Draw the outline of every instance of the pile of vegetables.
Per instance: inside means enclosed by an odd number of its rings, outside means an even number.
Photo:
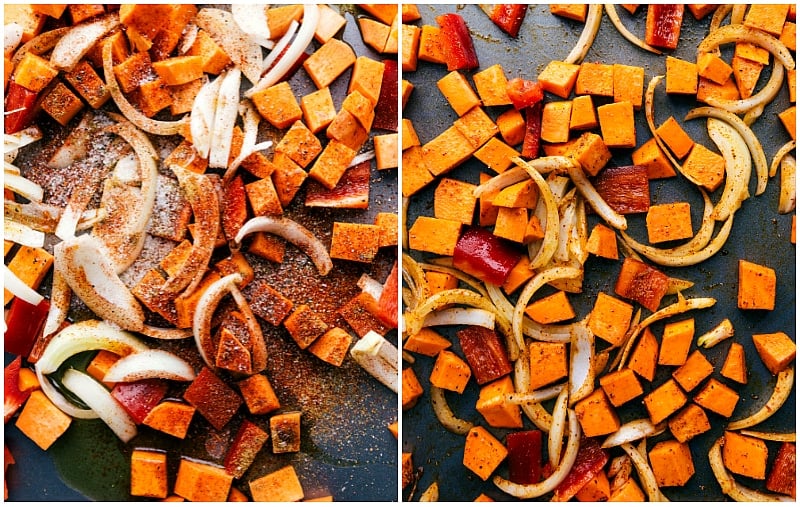
[[[524,23],[527,10],[547,11],[540,6],[481,5],[493,26],[471,10],[437,13],[408,28],[418,54],[404,67],[411,91],[404,110],[403,175],[403,342],[403,496],[424,501],[538,499],[596,501],[641,501],[731,499],[742,501],[792,500],[795,496],[794,433],[794,321],[780,307],[794,302],[794,217],[780,217],[794,211],[794,6],[689,6],[677,5],[624,6],[630,13],[620,15],[615,6],[550,5],[550,12],[582,32],[575,47],[536,68],[521,68],[513,53],[505,63],[506,46],[538,58],[545,35],[525,32],[545,22]],[[599,31],[604,14],[634,49],[655,55],[644,68],[620,59],[592,62],[594,38],[614,35]],[[752,213],[782,226],[770,246],[729,242],[752,223]],[[705,28],[690,61],[683,36],[689,13]],[[743,252],[730,271],[717,271],[731,251]],[[756,66],[739,53],[750,48],[767,60]],[[437,104],[442,121],[430,126],[432,104]],[[443,428],[432,434],[428,427],[432,412]],[[691,124],[702,118],[707,120],[705,134]],[[446,100],[432,100],[434,82]],[[754,132],[769,132],[773,138],[766,142]],[[736,314],[720,315],[719,306]],[[452,32],[474,36],[467,41]]]
[[[382,46],[370,50],[358,40],[359,56],[343,38],[348,13],[326,5],[235,5],[225,8],[190,5],[18,5],[5,6],[4,222],[5,240],[5,420],[45,451],[82,420],[101,419],[119,439],[128,464],[115,479],[127,490],[102,492],[125,498],[280,501],[299,500],[340,490],[336,484],[310,484],[297,455],[312,435],[320,399],[348,395],[348,391],[301,393],[347,382],[365,383],[358,391],[377,403],[387,402],[380,432],[395,420],[397,293],[396,245],[397,215],[390,208],[396,187],[397,65],[388,30]],[[398,7],[367,5],[356,8],[362,20],[395,19]],[[370,196],[370,181],[381,181],[388,199]]]

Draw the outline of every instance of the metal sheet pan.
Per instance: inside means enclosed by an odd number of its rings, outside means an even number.
[[[243,480],[243,484],[289,463],[296,468],[307,499],[330,495],[337,501],[396,501],[398,492],[397,469],[397,441],[386,427],[397,419],[397,396],[370,376],[348,357],[341,368],[333,367],[298,349],[285,330],[262,323],[270,354],[267,373],[285,410],[302,410],[302,447],[300,453],[275,455],[265,447]],[[143,428],[129,446],[123,446],[104,424],[97,421],[77,421],[46,453],[19,432],[12,422],[5,426],[5,441],[17,461],[7,471],[9,501],[112,501],[135,500],[129,495],[130,451],[132,447],[168,448],[171,488],[181,455],[220,462],[213,458],[216,443],[231,437],[225,433],[239,426],[235,419],[220,434],[203,422],[196,421],[187,442],[195,442],[192,446]],[[248,256],[257,273],[297,304],[308,304],[328,321],[343,326],[347,325],[335,313],[340,306],[359,292],[356,282],[364,272],[381,281],[388,276],[395,258],[395,250],[383,248],[372,265],[335,261],[336,268],[327,278],[320,278],[304,253],[288,246],[285,262],[280,266]],[[333,221],[372,223],[377,212],[397,210],[397,173],[393,171],[376,171],[373,162],[369,210],[342,210],[306,209],[302,190],[286,211],[286,215],[303,223],[329,245]],[[378,60],[385,58],[363,44],[355,17],[361,13],[354,6],[341,6],[348,23],[340,37],[352,46],[357,55],[365,55]],[[330,86],[337,111],[346,94],[350,75],[349,70]],[[290,82],[298,97],[315,89],[304,70],[299,70]],[[396,331],[386,336],[396,343]],[[14,358],[5,353],[6,364]],[[33,163],[22,171],[35,170]]]
[[[695,320],[696,337],[712,328],[724,318],[732,319],[736,332],[733,340],[745,346],[749,379],[742,387],[718,374],[732,340],[702,352],[715,367],[714,376],[739,392],[740,399],[733,416],[737,419],[754,411],[770,395],[774,381],[753,348],[751,334],[781,331],[796,339],[796,251],[789,239],[792,216],[777,214],[779,180],[771,179],[765,194],[747,200],[736,215],[732,233],[723,250],[706,262],[690,268],[664,269],[668,275],[693,281],[695,285],[685,296],[711,296],[718,300],[712,309],[690,313]],[[550,15],[547,5],[530,5],[518,38],[512,39],[496,27],[477,5],[419,5],[422,20],[414,24],[436,26],[435,15],[454,11],[464,17],[472,35],[482,70],[500,62],[507,77],[535,79],[549,61],[564,58],[578,39],[583,24]],[[403,412],[403,452],[412,452],[414,464],[421,472],[415,491],[404,490],[404,499],[416,498],[434,481],[438,481],[441,501],[471,501],[483,492],[497,501],[512,500],[489,481],[483,481],[462,465],[464,437],[445,431],[434,416],[427,390],[433,359],[417,356],[413,367],[426,392],[413,409]],[[457,117],[435,85],[447,72],[445,66],[420,61],[416,71],[403,74],[415,87],[403,115],[412,120],[423,145],[448,127]],[[722,433],[726,419],[709,412],[712,429],[690,441],[696,473],[684,487],[667,487],[662,490],[673,501],[712,501],[725,499],[708,465],[707,450]],[[654,56],[627,43],[604,15],[597,38],[584,61],[636,65],[645,68],[645,85],[655,75],[665,74],[665,56]],[[737,309],[737,260],[744,259],[774,268],[778,279],[775,311],[742,311]],[[591,257],[587,263],[583,294],[569,297],[579,319],[589,313],[598,292],[614,293],[613,288],[621,263]],[[655,119],[657,125],[674,115],[695,141],[717,151],[705,130],[705,120],[682,121],[694,102],[684,97],[666,96],[662,83],[656,92]],[[775,115],[789,106],[786,86],[753,127],[765,150],[768,161],[789,138]],[[687,201],[691,203],[695,231],[700,222],[702,203],[698,193],[680,177],[650,182],[652,204]],[[695,62],[697,45],[705,36],[711,16],[697,22],[687,11],[684,16],[680,44],[670,55]],[[463,395],[447,392],[447,398],[457,416],[488,427],[475,408],[479,388],[472,380]],[[756,428],[763,430],[795,432],[795,390],[779,412]],[[418,215],[433,216],[433,183],[411,199],[408,217],[409,227]],[[447,175],[477,184],[479,171],[490,172],[474,157]],[[643,5],[633,17],[618,7],[621,18],[631,30],[643,38],[646,9]],[[644,243],[647,239],[643,215],[628,215],[629,233]],[[647,415],[639,397],[619,412],[622,422]],[[637,147],[651,137],[642,110],[636,113]],[[673,368],[659,367],[653,383],[643,382],[646,391],[666,381]],[[615,149],[611,165],[631,165],[630,150]],[[764,482],[736,477],[744,484],[764,491]],[[667,433],[649,440],[648,447],[671,436]],[[493,119],[505,108],[485,108]],[[779,446],[769,443],[770,464]],[[652,327],[657,337],[661,337],[663,322]],[[502,439],[507,431],[491,428],[491,432]],[[417,252],[412,252],[418,260],[430,256]],[[590,215],[590,230],[599,217]],[[449,328],[447,335],[455,339],[455,330]],[[497,472],[506,477],[505,464]],[[770,74],[764,71],[759,87]],[[458,341],[453,339],[453,348],[459,352]],[[562,100],[548,94],[545,100]],[[526,429],[534,427],[527,420]],[[716,201],[719,191],[711,196]]]

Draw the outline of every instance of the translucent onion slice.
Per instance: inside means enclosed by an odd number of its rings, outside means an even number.
[[[9,55],[13,53],[22,40],[23,32],[23,28],[19,23],[13,22],[4,25],[4,54]]]
[[[277,42],[263,61],[262,67],[265,71],[271,67],[289,44],[292,40],[300,25],[296,20],[292,20],[285,34]]]
[[[223,176],[223,182],[228,182],[245,159],[260,149],[267,149],[273,145],[271,141],[263,143],[259,146],[256,145],[259,124],[261,117],[257,110],[250,101],[242,101],[239,105],[239,113],[243,120],[243,139],[239,154],[236,157],[228,166]]]
[[[627,229],[627,221],[625,217],[612,209],[604,199],[600,195],[588,179],[582,167],[578,164],[571,164],[568,169],[569,175],[573,182],[584,197],[590,204],[595,211],[610,225],[614,228],[619,230],[623,230]]]
[[[663,432],[666,426],[662,424],[658,426],[652,424],[649,418],[643,418],[630,421],[624,424],[616,431],[608,436],[605,441],[601,444],[601,448],[610,448],[637,441],[647,437],[653,436]]]
[[[752,436],[758,438],[765,440],[773,441],[786,442],[796,442],[796,432],[788,433],[766,432],[744,429],[740,433],[744,435]]]
[[[96,413],[123,442],[128,442],[137,435],[136,423],[119,403],[115,400],[104,386],[93,378],[86,374],[71,368],[64,373],[62,380],[63,386],[71,391]]]
[[[762,145],[749,126],[744,123],[738,116],[722,109],[711,107],[700,107],[690,110],[686,115],[685,120],[689,120],[701,117],[711,117],[725,122],[735,129],[745,142],[750,153],[756,170],[757,180],[756,196],[762,194],[766,189],[768,178],[768,169],[766,159]]]
[[[603,8],[602,4],[589,4],[588,11],[585,22],[584,28],[576,44],[567,56],[563,61],[572,64],[578,64],[584,59],[595,39],[599,30],[602,18],[602,14]]]
[[[563,440],[566,424],[569,396],[569,390],[564,387],[556,399],[553,411],[553,418],[551,427],[548,436],[548,454],[550,466],[557,467],[560,458],[563,445]]]
[[[212,81],[206,82],[201,88],[195,98],[192,108],[190,119],[190,130],[192,137],[192,144],[199,157],[208,159],[211,148],[211,139],[217,100],[219,96],[219,92],[222,82],[221,76]]]
[[[572,338],[570,344],[569,393],[569,401],[570,407],[590,394],[594,389],[596,373],[594,366],[595,356],[595,338],[588,326],[588,317],[580,323],[573,326]]]
[[[57,69],[69,72],[98,41],[107,33],[119,25],[120,21],[117,13],[112,13],[93,22],[75,25],[57,42],[51,54],[50,63]]]
[[[8,219],[4,219],[4,240],[13,242],[22,245],[35,248],[40,248],[44,245],[45,235],[43,232],[35,230],[28,226],[18,222]]]
[[[44,299],[42,295],[30,287],[24,282],[12,271],[4,264],[4,288],[17,297],[32,305],[36,306]]]
[[[419,263],[406,253],[402,253],[402,274],[404,282],[407,284],[418,304],[426,300],[430,295],[426,276]],[[411,309],[415,309],[412,305]]]
[[[734,329],[730,320],[725,317],[719,324],[709,331],[698,337],[697,342],[698,347],[710,348],[724,340],[733,336],[734,334]]]
[[[790,213],[795,210],[796,204],[796,162],[793,156],[788,154],[783,157],[781,165],[780,190],[778,212],[782,214]]]
[[[259,216],[249,220],[244,224],[236,235],[235,242],[240,245],[244,237],[255,232],[265,232],[277,235],[282,237],[299,248],[309,256],[319,272],[323,276],[327,275],[333,267],[332,261],[324,244],[308,230],[297,222],[284,217]]]
[[[620,446],[630,457],[650,501],[655,502],[668,501],[659,488],[654,473],[647,460],[646,454],[641,452],[629,443],[625,443]]]
[[[697,54],[699,56],[721,45],[734,42],[749,42],[759,46],[767,50],[789,70],[795,69],[795,63],[791,53],[781,41],[765,32],[739,24],[732,24],[727,26],[723,26],[709,33],[703,41],[698,45]]]
[[[613,4],[604,4],[605,11],[609,19],[620,34],[627,40],[639,48],[657,55],[661,55],[661,51],[647,44],[641,39],[628,30],[628,29],[622,22],[616,10],[616,6]]]
[[[234,64],[251,83],[256,83],[261,75],[262,52],[261,46],[255,42],[239,27],[231,13],[221,9],[205,7],[198,12],[195,18],[195,23],[201,28],[207,31],[212,38],[229,56]]]
[[[737,483],[726,469],[723,460],[721,446],[722,438],[719,438],[712,446],[708,453],[709,461],[712,470],[717,481],[721,487],[724,494],[739,502],[772,502],[777,501],[796,502],[793,498],[787,496],[767,494],[756,491]]]
[[[430,263],[419,263],[420,267],[425,271],[432,271],[449,274],[469,286],[474,290],[485,297],[489,297],[488,293],[482,282],[475,278],[452,266],[452,258],[447,258],[451,265],[446,265],[437,260],[434,260]]]
[[[768,400],[761,408],[751,415],[739,420],[729,422],[726,430],[736,430],[750,427],[760,423],[767,419],[780,409],[789,397],[792,391],[794,382],[794,368],[790,366],[778,374],[773,392]]]
[[[204,362],[210,367],[215,367],[214,357],[216,352],[212,338],[212,319],[215,311],[222,299],[231,292],[237,283],[241,283],[242,278],[239,272],[226,276],[210,284],[199,298],[193,319],[193,333],[197,349]]]
[[[231,12],[233,19],[240,30],[246,34],[255,42],[261,46],[270,48],[275,44],[270,39],[270,32],[267,20],[266,11],[269,6],[268,4],[234,4],[231,5]]]
[[[58,270],[54,270],[52,278],[50,298],[50,306],[43,330],[43,336],[48,336],[58,331],[61,325],[66,319],[68,314],[72,293],[66,281]]]
[[[9,190],[31,201],[37,202],[41,202],[44,196],[42,187],[30,180],[19,175],[4,171],[4,188]]]
[[[438,482],[434,480],[429,486],[420,496],[418,502],[438,502],[439,498],[439,489]]]
[[[769,173],[769,177],[771,178],[777,175],[778,166],[783,158],[785,156],[793,150],[794,150],[796,146],[796,140],[791,140],[778,149],[773,158],[770,164]]]
[[[226,72],[224,76],[219,77],[222,81],[216,103],[213,125],[211,132],[211,140],[208,162],[210,168],[226,168],[228,164],[232,142],[233,130],[238,114],[239,92],[241,80],[241,71],[234,67]]]
[[[496,486],[504,492],[521,499],[528,499],[540,497],[554,490],[566,477],[571,470],[575,462],[579,447],[581,431],[580,426],[573,410],[568,410],[569,432],[569,437],[565,452],[558,465],[546,479],[538,483],[530,485],[525,485],[514,483],[498,476],[493,476],[493,481]]]
[[[159,327],[145,324],[140,332],[143,335],[152,338],[163,340],[175,340],[188,338],[193,336],[192,329],[182,329],[167,327]]]
[[[529,353],[527,349],[520,350],[520,356],[514,361],[513,380],[514,386],[517,393],[525,393],[529,392],[530,380],[530,360]],[[523,402],[520,406],[523,412],[533,423],[536,427],[545,432],[549,432],[552,424],[552,415],[538,402]],[[554,393],[553,398],[559,394]]]
[[[373,331],[368,331],[350,350],[350,354],[357,364],[384,385],[394,392],[398,393],[398,366],[397,362],[398,352],[395,346],[379,334]]]
[[[17,150],[41,139],[43,135],[41,129],[34,125],[26,128],[13,134],[4,134],[4,154],[7,155],[14,152],[15,156]],[[6,158],[5,162],[13,162],[14,158],[13,156],[10,160]]]
[[[724,189],[712,214],[712,218],[716,220],[724,220],[734,213],[749,196],[748,185],[752,165],[750,153],[741,135],[732,127],[728,124],[715,118],[708,118],[707,127],[709,136],[719,148],[725,160],[725,166],[726,176]]]
[[[445,429],[453,433],[461,435],[466,435],[475,424],[459,418],[455,415],[446,400],[444,389],[431,385],[430,392],[431,401],[434,413],[439,421]]]
[[[159,378],[178,381],[192,381],[195,377],[194,369],[185,361],[173,353],[163,350],[152,349],[133,353],[119,359],[110,367],[103,378],[103,382],[129,382],[152,378]]]
[[[448,325],[469,325],[478,326],[490,329],[495,329],[496,313],[478,308],[449,308],[430,312],[426,315],[423,321],[423,327],[428,327]]]
[[[23,59],[26,54],[31,53],[37,55],[41,55],[51,50],[65,34],[70,31],[73,27],[64,27],[43,32],[30,40],[17,49],[12,58],[12,62],[15,66]]]

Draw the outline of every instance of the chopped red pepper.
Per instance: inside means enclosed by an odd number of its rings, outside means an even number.
[[[519,252],[500,238],[485,229],[478,227],[467,228],[456,244],[453,256],[453,263],[455,267],[480,279],[485,282],[497,285],[502,285],[521,256]]]
[[[483,385],[487,383],[500,378],[510,373],[513,369],[508,357],[507,352],[500,338],[494,330],[478,326],[469,326],[457,332],[461,347],[465,357],[479,385]]]
[[[32,123],[36,113],[36,105],[38,94],[29,90],[11,80],[8,85],[5,104],[4,125],[4,130],[5,134],[12,134],[22,130],[27,127]]]
[[[637,165],[630,166],[608,167],[604,169],[592,180],[597,191],[609,205],[613,209],[621,214],[644,213],[648,211],[650,206],[650,200],[649,181],[646,167]]]
[[[435,17],[441,29],[440,34],[440,41],[448,71],[459,70],[470,70],[479,67],[478,58],[474,48],[472,38],[465,21],[460,15],[453,13],[448,13]]]
[[[49,300],[44,299],[37,305],[33,305],[19,298],[15,298],[12,302],[6,318],[6,324],[7,328],[4,337],[4,350],[10,353],[27,357],[36,341],[40,336],[49,311]]]
[[[112,390],[111,394],[125,409],[137,424],[141,424],[150,412],[165,396],[168,388],[167,382],[161,379],[145,379],[140,381],[128,382],[120,382],[116,384]]]
[[[601,470],[605,466],[609,459],[609,452],[605,449],[601,448],[597,440],[585,437],[581,439],[577,456],[572,468],[564,480],[556,487],[552,501],[568,501]]]
[[[509,433],[506,438],[508,453],[509,480],[518,484],[536,484],[542,479],[542,432],[538,430],[524,431]]]
[[[646,22],[646,33],[645,42],[652,46],[668,49],[675,49],[679,41],[684,8],[684,4],[653,4],[648,6],[648,10]]]
[[[784,442],[779,449],[778,453],[773,464],[766,482],[766,488],[771,491],[788,495],[796,499],[796,447],[794,443],[788,442]]]
[[[268,433],[252,422],[245,420],[239,428],[227,453],[224,460],[224,466],[227,473],[237,478],[241,478],[256,458],[256,456],[268,439],[269,437]]]
[[[517,77],[508,81],[506,87],[506,91],[514,107],[518,110],[524,109],[542,101],[544,97],[544,93],[540,84],[536,81],[532,81]]]
[[[373,128],[397,132],[398,128],[398,66],[396,60],[383,60],[384,65],[384,69],[380,92],[378,101],[375,107],[375,117],[373,123]]]
[[[379,316],[384,323],[396,329],[398,323],[397,317],[398,303],[398,264],[396,260],[385,284],[378,301],[378,305],[380,313]]]
[[[19,386],[19,376],[22,357],[18,356],[4,368],[4,423],[7,423],[16,412],[24,403],[30,395],[31,390],[25,391],[20,391]]]
[[[523,141],[522,156],[529,159],[533,159],[538,157],[541,139],[542,119],[542,112],[543,110],[542,101],[524,109],[525,114],[526,126],[525,135]]]
[[[347,169],[333,189],[329,189],[313,179],[309,179],[306,185],[305,206],[320,207],[356,209],[367,209],[369,202],[370,178],[370,160]]]
[[[491,10],[489,14],[490,20],[503,31],[512,37],[517,37],[520,28],[523,22],[528,6],[527,4],[496,4]]]
[[[669,284],[669,277],[664,273],[653,267],[648,265],[641,261],[628,257],[624,261],[615,284],[615,292],[619,295],[637,302],[652,312],[658,311],[662,298],[666,295]]]

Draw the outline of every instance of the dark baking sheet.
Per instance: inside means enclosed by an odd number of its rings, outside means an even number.
[[[738,419],[757,410],[771,393],[775,378],[765,369],[752,344],[751,334],[781,331],[796,339],[796,250],[789,240],[792,215],[777,214],[779,179],[773,178],[764,194],[747,200],[736,215],[733,230],[723,250],[706,262],[690,268],[664,268],[668,275],[695,281],[695,286],[684,293],[688,297],[712,296],[718,300],[716,306],[679,317],[694,317],[697,337],[727,317],[733,322],[736,333],[733,339],[702,352],[716,368],[713,376],[739,392],[740,398],[732,419]],[[457,12],[467,21],[479,59],[479,71],[500,62],[508,79],[518,76],[534,80],[549,61],[564,58],[577,40],[584,24],[551,15],[547,5],[530,5],[518,37],[514,40],[498,29],[476,5],[418,5],[422,20],[414,24],[436,25],[435,16],[445,12]],[[413,367],[426,392],[414,408],[403,413],[403,451],[413,453],[414,466],[421,472],[416,490],[406,489],[403,497],[416,499],[434,481],[438,482],[441,501],[473,500],[482,492],[497,500],[513,500],[488,481],[484,482],[462,465],[464,437],[445,431],[434,416],[427,390],[433,360],[417,354]],[[416,72],[403,74],[416,86],[402,114],[412,120],[423,145],[448,127],[457,117],[435,85],[447,72],[445,66],[420,61]],[[666,487],[661,490],[673,501],[709,501],[725,499],[709,467],[707,450],[722,433],[725,419],[709,412],[712,429],[690,441],[696,473],[684,487]],[[604,15],[598,35],[584,61],[636,65],[645,68],[645,87],[653,76],[665,73],[665,56],[651,55],[627,42]],[[744,259],[774,268],[778,279],[775,311],[741,311],[736,308],[738,259]],[[622,261],[609,261],[591,256],[587,262],[583,294],[569,296],[579,320],[590,311],[598,292],[611,293]],[[662,84],[656,91],[655,120],[658,126],[672,114],[695,141],[718,152],[706,133],[704,120],[683,121],[686,112],[696,105],[693,101],[678,97],[667,97]],[[752,128],[764,146],[768,163],[778,148],[790,139],[775,115],[789,105],[786,85]],[[702,202],[698,192],[680,177],[650,183],[652,204],[685,201],[691,202],[695,232],[701,220]],[[697,45],[706,35],[711,15],[698,22],[686,10],[678,49],[665,54],[695,62]],[[745,346],[749,380],[743,387],[720,376],[719,371],[732,340]],[[479,388],[472,380],[463,395],[447,392],[447,399],[457,416],[488,427],[475,408]],[[795,390],[779,412],[753,429],[795,432]],[[408,226],[420,215],[433,216],[433,183],[410,199]],[[478,173],[487,169],[474,157],[447,176],[478,184]],[[634,17],[618,6],[619,15],[631,31],[643,38],[647,7],[641,6]],[[643,215],[628,215],[629,234],[646,244],[647,238]],[[619,412],[622,422],[647,416],[639,397]],[[651,137],[642,110],[636,113],[637,147]],[[670,376],[672,368],[659,367],[653,383],[643,382],[646,392],[662,383]],[[613,149],[614,158],[609,165],[631,165],[630,150]],[[764,482],[737,477],[744,484],[764,491]],[[648,449],[657,442],[671,437],[668,432],[648,440]],[[771,464],[779,445],[768,442]],[[487,112],[493,119],[506,108],[488,108]],[[651,327],[660,338],[664,321]],[[501,440],[507,431],[489,427]],[[599,217],[589,214],[589,231]],[[452,339],[456,329],[440,328]],[[497,473],[507,477],[506,465],[501,465]],[[415,259],[428,258],[428,254],[413,252]],[[661,306],[675,301],[675,297],[667,296]],[[765,69],[759,88],[770,75]],[[543,288],[535,298],[551,292]],[[547,94],[546,100],[563,100]],[[715,203],[721,190],[711,195]],[[456,338],[452,348],[460,352]],[[526,420],[526,429],[534,427]]]
[[[330,495],[337,501],[396,501],[398,496],[397,466],[398,443],[386,427],[398,419],[396,395],[365,372],[348,357],[341,368],[331,366],[300,350],[284,330],[261,322],[270,355],[266,372],[281,402],[281,411],[302,410],[302,445],[300,453],[274,455],[267,444],[241,483],[244,488],[249,481],[289,463],[296,468],[307,499]],[[139,435],[125,447],[102,422],[74,420],[70,428],[46,453],[16,429],[12,421],[5,425],[5,442],[17,462],[7,469],[8,501],[111,501],[134,500],[129,494],[129,457],[132,447],[168,448],[171,490],[181,455],[215,461],[218,445],[233,436],[243,410],[222,432],[216,432],[197,414],[187,441],[182,443],[141,426]],[[361,290],[355,284],[363,272],[382,282],[388,276],[396,257],[393,248],[383,248],[372,265],[334,260],[335,269],[325,278],[319,277],[312,263],[302,252],[289,245],[284,263],[278,266],[247,255],[257,274],[297,304],[307,304],[323,315],[327,322],[349,328],[334,312]],[[304,190],[296,196],[285,215],[306,225],[329,247],[333,221],[372,223],[377,212],[397,210],[397,171],[376,171],[373,162],[369,210],[332,210],[304,208]],[[363,44],[355,17],[361,11],[351,6],[342,6],[341,11],[348,21],[341,37],[359,54],[379,60],[385,58]],[[350,74],[349,70],[330,85],[337,111],[346,95]],[[304,70],[300,69],[289,82],[298,97],[315,89]],[[36,171],[36,164],[21,165],[24,171]],[[192,338],[178,347],[193,348]],[[386,337],[396,344],[396,331]],[[252,418],[265,424],[269,417]],[[14,358],[5,353],[5,364]],[[38,155],[29,152],[32,161]],[[26,160],[24,153],[17,162]]]

